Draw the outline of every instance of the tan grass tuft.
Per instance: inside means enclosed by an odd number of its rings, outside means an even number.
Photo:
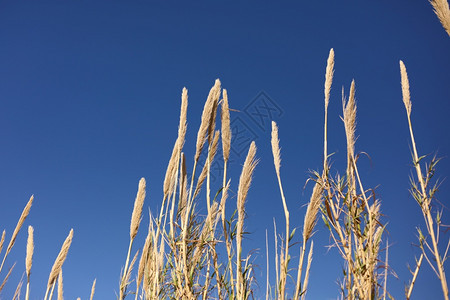
[[[238,220],[243,221],[245,201],[251,184],[252,178],[253,173],[257,163],[255,159],[256,151],[256,147],[255,142],[252,142],[249,149],[243,168],[240,178],[238,190],[238,201],[237,199],[238,207],[238,216],[239,214]],[[239,224],[243,222],[238,221]]]
[[[180,148],[179,145],[179,139],[177,138],[174,145],[170,159],[168,165],[165,176],[163,185],[163,189],[164,197],[166,198],[170,197],[169,192],[173,191],[172,190],[172,186],[174,183],[174,174],[176,173],[177,165],[177,158],[178,152]]]
[[[134,204],[131,221],[130,228],[130,236],[131,240],[133,240],[137,234],[141,219],[141,216],[144,202],[146,193],[145,189],[146,187],[146,182],[144,178],[140,178],[139,185],[137,195]]]
[[[221,109],[221,123],[222,139],[223,153],[224,161],[227,162],[229,158],[229,156],[231,145],[231,137],[230,120],[230,116],[228,100],[227,90],[223,88],[223,97]]]
[[[405,65],[404,64],[400,59],[401,82],[402,89],[403,101],[407,112],[408,118],[411,114],[411,108],[412,106],[410,97],[410,93],[409,82]]]
[[[345,99],[343,99],[344,120],[344,124],[347,140],[347,150],[350,157],[354,156],[355,137],[356,125],[356,112],[355,89],[355,81],[353,80],[351,84],[349,98],[347,103],[345,103]]]
[[[280,176],[280,169],[281,159],[279,143],[278,130],[278,128],[276,122],[272,121],[272,128],[271,139],[272,151],[274,159],[274,163],[277,175],[278,176]]]
[[[14,230],[13,234],[9,243],[6,251],[6,255],[9,254],[9,253],[14,245],[15,241],[20,230],[22,226],[30,211],[32,205],[33,199],[34,201],[34,196],[31,196],[20,217],[15,229]]]
[[[303,237],[304,243],[303,247],[306,247],[306,241],[308,241],[312,234],[315,226],[317,222],[317,215],[321,204],[322,198],[322,193],[323,189],[321,183],[316,183],[313,189],[312,195],[309,202],[304,220],[303,233]]]
[[[137,290],[138,290],[143,278],[147,260],[148,260],[148,255],[150,250],[151,236],[151,231],[149,227],[147,236],[144,245],[141,256],[139,261],[138,268],[137,286]]]
[[[245,203],[246,199],[252,179],[252,176],[257,163],[256,159],[255,161],[256,149],[255,142],[252,142],[249,149],[240,177],[238,191],[237,204],[238,218],[236,230],[237,264],[237,273],[236,292],[239,299],[243,298],[243,283],[244,277],[242,271],[241,262],[241,248],[242,240],[243,228],[245,213]]]
[[[195,157],[195,161],[198,161],[199,158],[205,143],[205,139],[211,128],[211,121],[214,116],[213,108],[217,107],[215,103],[218,99],[220,95],[221,84],[219,79],[216,79],[215,84],[211,89],[208,96],[207,100],[205,103],[201,119],[201,124],[197,135],[196,152]]]
[[[51,270],[48,281],[47,288],[48,290],[53,285],[58,276],[61,271],[62,266],[66,258],[72,241],[73,235],[73,229],[71,229],[69,234],[64,242]]]
[[[325,79],[324,91],[325,99],[325,108],[327,108],[329,103],[330,94],[333,77],[334,71],[334,48],[330,49],[329,56],[327,62],[326,72]]]
[[[450,36],[450,12],[449,3],[445,0],[429,0],[432,5],[435,13],[439,19],[442,25],[446,31],[449,36]]]
[[[29,226],[28,229],[28,236],[26,250],[26,269],[27,279],[29,283],[31,270],[32,264],[32,260],[34,249],[34,240],[33,233],[34,235],[34,230],[32,226]]]
[[[182,147],[183,148],[187,126],[187,117],[188,97],[188,90],[185,88],[183,88],[182,93],[182,102],[181,106],[180,117],[178,133],[178,138],[179,142],[178,145],[181,151]]]
[[[22,226],[30,211],[34,197],[33,195],[32,195],[29,200],[22,212],[22,213],[16,226],[14,230],[7,248],[1,264],[0,267],[0,273],[3,268],[6,259],[11,250],[15,243],[18,234]],[[3,246],[4,239],[4,235],[3,234],[0,248],[0,251]]]

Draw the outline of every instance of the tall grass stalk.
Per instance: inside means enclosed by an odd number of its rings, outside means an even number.
[[[424,256],[436,273],[440,281],[444,297],[447,300],[449,299],[449,292],[443,263],[446,258],[441,256],[438,245],[439,241],[440,221],[440,216],[437,212],[436,222],[435,226],[431,210],[431,202],[438,187],[429,187],[430,180],[434,173],[434,168],[437,162],[434,159],[427,168],[427,172],[425,176],[423,175],[420,162],[425,157],[419,157],[412,128],[411,115],[412,108],[409,85],[408,75],[404,63],[400,61],[401,82],[403,99],[407,115],[407,119],[409,128],[412,147],[413,163],[416,172],[416,176],[419,183],[418,187],[412,178],[411,183],[411,191],[414,198],[420,206],[425,222],[427,230],[433,244],[430,246],[419,229],[419,239],[421,248]],[[435,264],[429,259],[426,252],[426,248],[428,248],[435,260]]]

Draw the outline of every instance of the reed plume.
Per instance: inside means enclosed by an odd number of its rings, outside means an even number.
[[[54,283],[57,278],[57,277],[61,270],[63,264],[67,256],[73,237],[73,229],[71,229],[69,233],[69,234],[64,242],[51,270],[47,285],[48,289]]]
[[[230,150],[231,146],[231,137],[230,120],[230,116],[228,100],[227,90],[223,88],[223,98],[221,108],[221,126],[222,140],[223,154],[224,162],[226,163],[229,159]]]
[[[236,293],[238,298],[241,299],[243,296],[243,285],[244,277],[242,273],[241,258],[242,236],[243,232],[243,228],[245,213],[245,203],[246,199],[252,179],[253,173],[257,163],[255,159],[256,151],[256,146],[254,142],[252,142],[249,149],[240,177],[238,190],[237,205],[238,219],[236,227],[236,236],[237,258],[237,270],[236,274],[237,278],[236,283]]]
[[[130,228],[130,239],[133,240],[137,234],[139,227],[141,219],[142,211],[145,198],[146,194],[145,187],[146,189],[146,182],[144,178],[140,178],[138,190],[134,204],[131,221]]]
[[[30,277],[32,264],[32,260],[34,249],[34,240],[33,236],[34,230],[32,226],[28,226],[28,236],[26,250],[26,258],[25,262],[26,268],[27,281],[26,294],[25,299],[27,300],[29,299],[30,281]]]
[[[304,220],[303,232],[303,236],[304,246],[305,247],[306,242],[309,240],[313,233],[314,228],[317,222],[317,216],[320,206],[322,202],[322,195],[323,189],[321,184],[318,181],[314,186],[313,190],[307,209]]]
[[[0,273],[3,268],[3,266],[7,257],[14,245],[18,234],[25,220],[29,214],[34,198],[33,194],[29,200],[22,212],[22,213],[14,230],[12,236],[8,245],[2,262],[0,266]]]
[[[439,19],[442,25],[446,31],[449,36],[450,36],[450,10],[448,1],[444,0],[429,0],[433,7],[433,10]]]
[[[216,103],[220,95],[221,84],[219,79],[216,79],[214,86],[210,90],[209,94],[204,106],[201,119],[201,124],[197,136],[196,151],[194,160],[197,162],[204,146],[205,140],[208,134],[211,135],[212,121],[215,117],[214,108],[218,107]]]
[[[328,157],[327,150],[327,131],[328,125],[327,127],[328,117],[328,108],[332,83],[334,72],[334,51],[331,47],[327,61],[326,71],[325,75],[324,94],[325,98],[324,105],[324,114],[325,112],[324,121],[324,156],[323,160],[324,168],[324,172],[326,172],[328,168],[327,167],[327,161]]]
[[[408,117],[410,117],[412,104],[411,105],[410,93],[409,82],[407,73],[406,68],[403,62],[404,61],[400,61],[401,83],[403,100],[407,113]]]

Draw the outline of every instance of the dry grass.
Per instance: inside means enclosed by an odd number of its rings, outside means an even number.
[[[255,285],[253,256],[243,253],[243,237],[245,233],[246,204],[257,162],[255,141],[250,144],[237,187],[237,202],[227,203],[232,187],[227,171],[232,137],[228,94],[217,78],[207,97],[201,117],[201,123],[197,133],[196,147],[191,172],[183,151],[187,129],[188,90],[184,87],[181,94],[181,105],[178,132],[170,157],[164,180],[160,211],[150,215],[146,238],[141,250],[132,249],[140,226],[146,193],[146,182],[143,177],[139,182],[130,224],[130,239],[125,264],[120,277],[118,299],[134,296],[135,300],[176,299],[180,300],[203,299],[254,299]],[[313,267],[313,237],[319,214],[329,230],[331,245],[342,257],[344,275],[341,279],[341,299],[369,300],[390,297],[387,286],[388,270],[388,246],[384,238],[385,227],[381,215],[381,203],[372,189],[365,189],[357,165],[359,155],[356,149],[356,120],[357,114],[356,85],[353,79],[347,98],[342,87],[343,126],[346,134],[347,161],[346,168],[335,176],[331,176],[327,145],[328,109],[334,74],[335,52],[331,49],[327,60],[324,89],[324,120],[323,169],[312,173],[311,179],[314,185],[304,218],[301,237],[296,241],[295,230],[290,229],[290,214],[281,179],[281,153],[278,125],[272,121],[271,143],[275,169],[285,221],[283,233],[279,235],[274,219],[274,239],[275,283],[269,283],[269,243],[266,230],[267,272],[266,299],[305,299],[308,291],[309,276]],[[435,159],[425,166],[426,172],[422,172],[422,157],[418,156],[411,120],[412,109],[409,82],[405,65],[400,60],[401,85],[411,139],[415,177],[411,182],[411,191],[423,214],[427,233],[418,230],[421,254],[412,273],[412,279],[405,292],[406,299],[410,299],[424,258],[428,262],[440,282],[445,300],[449,298],[444,264],[449,246],[443,254],[439,246],[440,226],[440,214],[433,220],[432,211],[436,186],[431,186],[431,178],[437,163]],[[51,299],[57,284],[57,300],[63,300],[63,284],[62,267],[67,256],[73,237],[72,229],[63,244],[49,275],[44,300]],[[31,298],[30,286],[34,247],[34,229],[29,225],[25,262],[25,271],[27,282],[25,300]],[[34,198],[32,195],[22,213],[7,245],[0,268],[0,274],[30,211]],[[432,0],[431,4],[445,29],[450,36],[450,12],[446,0]],[[216,159],[223,159],[224,169],[222,182],[215,188],[211,181],[211,167]],[[292,269],[291,254],[298,243],[298,265]],[[15,267],[14,263],[4,276],[0,286],[1,292]],[[13,299],[20,299],[22,279],[15,289]],[[4,247],[6,231],[3,231],[0,241],[0,254]],[[215,157],[221,140],[223,157]],[[91,286],[90,299],[94,298],[96,278]],[[382,258],[382,245],[386,245],[385,261]],[[199,214],[203,205],[207,208],[205,216]],[[216,131],[216,124],[220,120],[221,126]],[[206,150],[205,162],[200,159]],[[201,166],[200,174],[196,174],[196,169]],[[220,119],[215,119],[220,108]]]
[[[439,20],[449,36],[450,36],[450,12],[449,3],[445,0],[430,0],[431,5],[432,3],[433,9]]]
[[[228,95],[217,80],[206,101],[198,134],[191,181],[189,186],[187,164],[183,151],[184,141],[187,129],[187,89],[183,88],[178,133],[169,162],[163,186],[163,196],[161,209],[155,218],[151,213],[147,236],[142,249],[133,251],[133,244],[139,230],[146,193],[146,182],[144,178],[140,179],[130,223],[130,241],[124,268],[121,275],[118,298],[122,300],[130,296],[139,299],[248,299],[254,296],[254,276],[251,256],[243,253],[243,237],[245,230],[246,203],[257,162],[255,142],[251,143],[242,170],[238,186],[235,213],[229,216],[226,212],[230,183],[226,169],[230,153],[231,137]],[[310,273],[313,263],[314,230],[320,211],[325,224],[329,229],[333,245],[341,255],[344,262],[344,276],[341,280],[341,298],[346,299],[385,299],[390,296],[387,289],[388,263],[388,252],[382,267],[381,248],[385,227],[381,219],[381,202],[375,198],[372,190],[364,189],[357,166],[356,137],[356,81],[351,82],[348,99],[342,95],[343,120],[347,143],[347,166],[343,176],[330,177],[327,149],[327,113],[334,70],[334,51],[331,50],[327,63],[325,81],[324,169],[320,172],[313,172],[312,179],[315,184],[304,216],[297,267],[290,266],[296,231],[290,229],[290,215],[281,180],[281,153],[278,125],[272,121],[272,137],[271,142],[275,169],[285,218],[284,235],[278,235],[275,228],[275,285],[269,282],[269,264],[267,269],[266,299],[306,299]],[[405,293],[408,300],[411,296],[424,257],[432,265],[441,282],[445,298],[448,293],[443,264],[438,247],[439,223],[434,224],[431,215],[431,195],[434,191],[428,188],[429,176],[422,176],[411,125],[411,102],[405,65],[400,61],[402,87],[413,147],[414,164],[416,169],[419,185],[413,185],[413,193],[423,212],[429,235],[433,243],[429,245],[419,230],[423,253],[416,265],[411,283]],[[63,300],[62,266],[67,256],[73,236],[71,229],[51,270],[44,300],[51,299],[57,282],[57,298]],[[30,298],[30,278],[34,245],[33,236],[33,227],[29,226],[25,266],[27,278],[26,300]],[[216,159],[222,159],[225,166],[222,184],[212,196],[211,165]],[[13,247],[18,233],[30,211],[33,198],[31,196],[20,217],[4,255],[3,263]],[[203,193],[208,214],[202,218],[198,213],[199,201]],[[221,92],[221,130],[214,131]],[[205,148],[207,152],[201,172],[195,177],[195,170]],[[216,158],[220,139],[222,141],[223,157]],[[14,298],[20,298],[22,282],[18,283]],[[0,290],[4,287],[13,269],[12,267],[3,280]],[[90,300],[94,297],[96,279],[91,287]],[[5,240],[4,230],[0,242],[0,253]],[[131,290],[132,281],[137,286]]]

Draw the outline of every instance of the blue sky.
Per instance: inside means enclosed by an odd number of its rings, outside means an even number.
[[[147,178],[147,206],[155,212],[161,202],[164,174],[177,132],[181,90],[185,85],[189,89],[188,130],[185,154],[192,158],[203,104],[215,79],[220,78],[229,95],[230,107],[237,110],[230,115],[237,129],[244,129],[256,142],[259,162],[247,202],[248,217],[246,227],[252,234],[245,240],[246,250],[259,249],[255,257],[261,294],[265,289],[265,229],[273,236],[273,217],[281,227],[284,219],[270,148],[270,117],[259,120],[247,112],[264,102],[274,109],[272,117],[279,125],[282,154],[282,178],[293,226],[301,226],[312,186],[304,187],[310,170],[319,170],[322,164],[323,114],[323,89],[326,60],[331,47],[336,52],[335,73],[329,111],[329,152],[335,152],[332,158],[334,171],[345,171],[345,135],[341,119],[341,86],[348,91],[351,80],[355,78],[358,109],[357,150],[369,154],[360,160],[361,176],[366,187],[376,187],[388,227],[390,263],[399,278],[389,277],[389,291],[397,298],[403,298],[404,284],[411,279],[406,264],[414,264],[416,236],[415,227],[424,225],[419,208],[408,192],[411,163],[409,135],[401,94],[398,60],[404,60],[409,74],[413,107],[412,117],[419,153],[444,157],[438,166],[437,178],[444,180],[437,198],[444,204],[444,223],[449,224],[448,197],[450,190],[446,177],[450,174],[449,103],[450,40],[426,0],[375,1],[286,1],[282,3],[267,1],[196,1],[192,3],[152,1],[0,1],[0,228],[5,228],[9,237],[30,195],[36,196],[27,224],[35,227],[35,254],[32,272],[31,299],[42,299],[50,269],[70,228],[74,228],[74,240],[64,267],[65,297],[87,299],[93,279],[97,278],[96,299],[113,299],[118,288],[119,277],[127,252],[129,223],[139,177]],[[310,281],[309,299],[336,299],[340,292],[336,281],[341,275],[342,262],[333,248],[328,252],[329,239],[326,227],[319,221],[315,238],[315,249]],[[423,266],[413,295],[417,298],[442,299],[440,285],[428,265]],[[3,295],[9,299],[24,270],[26,233],[25,229],[20,235],[6,266],[19,262]],[[234,142],[230,175],[236,189],[243,160],[242,145]],[[146,215],[135,245],[143,244],[148,219]],[[442,234],[442,243],[449,239],[448,234]],[[270,267],[274,270],[273,254]]]

